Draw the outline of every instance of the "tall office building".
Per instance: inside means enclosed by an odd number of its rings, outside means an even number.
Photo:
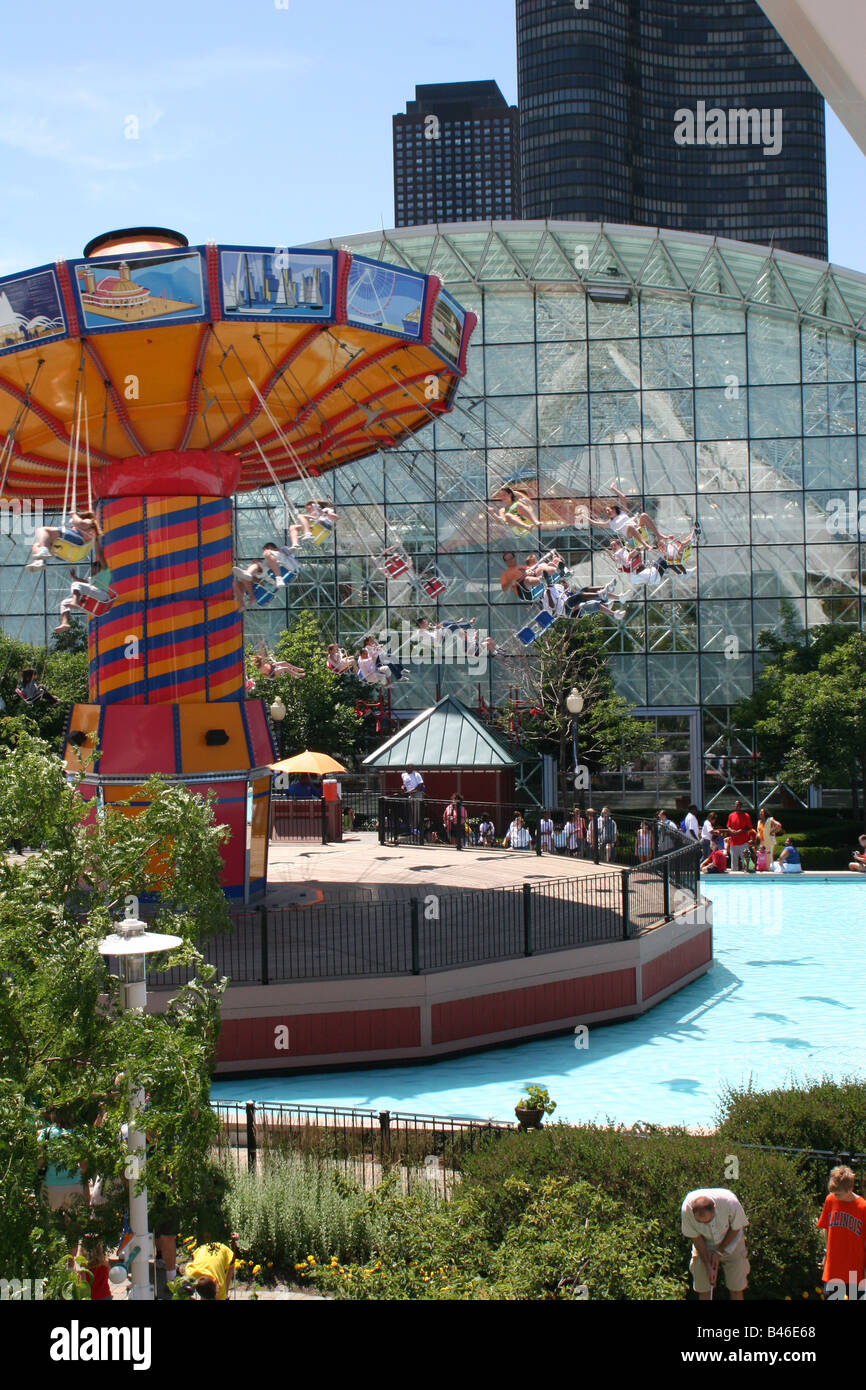
[[[407,102],[406,113],[393,116],[395,223],[396,227],[492,219],[511,219],[520,216],[520,192],[518,110],[509,106],[495,81],[416,85],[414,101]]]
[[[827,259],[827,228],[824,109],[822,97],[754,0],[590,0],[582,9],[573,0],[516,0],[523,217],[558,218],[673,228],[754,242]]]

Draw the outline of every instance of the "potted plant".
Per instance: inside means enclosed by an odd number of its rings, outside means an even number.
[[[515,1114],[522,1130],[541,1128],[544,1114],[553,1114],[557,1103],[551,1100],[547,1089],[536,1085],[527,1085],[515,1109]]]

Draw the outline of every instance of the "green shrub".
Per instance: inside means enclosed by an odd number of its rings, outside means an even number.
[[[448,1204],[380,1189],[372,1202],[373,1245],[365,1264],[338,1261],[312,1271],[313,1278],[341,1298],[430,1299],[575,1299],[584,1285],[590,1299],[678,1299],[687,1295],[690,1245],[681,1235],[680,1204],[688,1191],[701,1187],[732,1187],[744,1205],[750,1224],[747,1238],[752,1268],[750,1296],[762,1299],[797,1298],[814,1290],[819,1247],[815,1220],[818,1208],[795,1164],[782,1155],[738,1151],[730,1140],[675,1131],[654,1131],[643,1137],[611,1129],[554,1125],[533,1133],[504,1135],[464,1161],[464,1177]]]
[[[795,1084],[765,1092],[729,1086],[722,1091],[718,1117],[720,1135],[753,1144],[771,1144],[828,1151],[835,1154],[843,1153],[866,1152],[866,1083],[851,1077],[836,1081],[826,1077],[802,1087]]]
[[[839,870],[847,869],[851,856],[850,850],[843,847],[815,846],[807,844],[798,846],[804,871]]]
[[[342,1259],[365,1259],[374,1241],[369,1196],[335,1169],[306,1158],[271,1156],[260,1173],[229,1171],[226,1208],[232,1229],[238,1233],[241,1252],[253,1254],[260,1263],[271,1261],[277,1269],[289,1273],[310,1254],[320,1261],[335,1255]]]

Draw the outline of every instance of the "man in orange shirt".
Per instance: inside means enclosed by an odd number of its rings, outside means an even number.
[[[825,1287],[825,1296],[828,1300],[857,1299],[866,1266],[866,1200],[854,1193],[855,1174],[848,1166],[837,1166],[831,1172],[828,1185],[828,1194],[818,1224],[818,1228],[826,1232],[826,1252],[822,1276]]]
[[[727,827],[730,833],[730,843],[731,871],[740,871],[743,852],[746,846],[754,836],[754,829],[749,813],[743,811],[741,801],[737,800],[733,812],[728,816]]]

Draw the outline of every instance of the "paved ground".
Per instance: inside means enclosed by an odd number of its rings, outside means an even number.
[[[439,846],[380,846],[375,833],[360,833],[339,844],[297,843],[272,845],[269,872],[271,887],[263,912],[258,904],[234,914],[234,930],[205,944],[205,957],[237,984],[261,982],[266,960],[268,982],[413,973],[524,956],[528,945],[532,954],[624,938],[623,883],[620,868],[562,856],[472,848],[463,851]],[[630,930],[649,928],[663,918],[663,888],[660,876],[636,871],[631,875],[628,899]],[[153,984],[175,985],[181,977],[171,972]],[[529,902],[523,890],[528,886],[533,890]]]
[[[326,902],[366,897],[379,901],[417,895],[423,885],[453,889],[485,889],[553,879],[571,878],[609,873],[616,865],[595,865],[590,861],[549,854],[470,847],[460,851],[442,846],[380,846],[375,832],[360,832],[339,843],[326,846],[309,842],[271,843],[269,854],[269,891],[265,902],[270,906],[292,905],[293,889],[315,886],[324,890]]]

